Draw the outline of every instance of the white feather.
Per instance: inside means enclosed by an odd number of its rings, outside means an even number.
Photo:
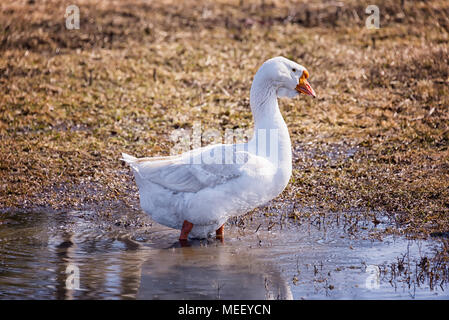
[[[144,158],[139,159],[123,153],[122,160],[128,163],[133,170],[139,190],[141,207],[157,222],[170,227],[180,229],[185,219],[194,224],[190,237],[203,238],[214,232],[230,217],[243,214],[256,207],[264,204],[281,193],[286,186],[291,175],[291,144],[287,127],[280,113],[276,97],[280,91],[284,97],[289,91],[294,89],[299,80],[295,76],[286,74],[293,67],[298,70],[304,67],[282,57],[271,59],[264,63],[255,76],[251,89],[250,102],[255,122],[255,135],[248,143],[236,145],[214,145],[190,151],[176,156],[166,157]],[[278,156],[275,161],[256,148],[259,139],[257,135],[260,129],[270,132],[276,132],[277,144],[273,145]]]

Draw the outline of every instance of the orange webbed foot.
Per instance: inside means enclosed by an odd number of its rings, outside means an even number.
[[[193,227],[193,224],[186,220],[184,220],[179,239],[181,241],[187,241],[188,237],[189,234]]]

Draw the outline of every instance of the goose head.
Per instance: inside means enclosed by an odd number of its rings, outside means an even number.
[[[260,67],[255,76],[254,82],[273,88],[275,90],[277,97],[285,97],[292,98],[299,94],[309,95],[315,97],[316,95],[313,89],[310,85],[308,81],[309,74],[305,67],[295,62],[283,57],[276,57],[268,60]]]

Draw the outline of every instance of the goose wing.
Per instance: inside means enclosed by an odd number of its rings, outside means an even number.
[[[179,192],[197,192],[203,189],[225,183],[230,180],[238,178],[246,171],[252,157],[258,157],[245,151],[238,151],[235,145],[214,145],[171,157],[145,158],[139,159],[123,154],[123,160],[129,163],[142,180],[158,184],[172,191]]]

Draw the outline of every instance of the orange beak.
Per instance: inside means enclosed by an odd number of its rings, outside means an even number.
[[[313,89],[307,81],[306,79],[303,83],[299,83],[296,87],[296,90],[300,93],[307,95],[309,95],[315,98],[316,96],[316,95]]]
[[[308,73],[305,69],[300,79],[298,84],[295,89],[300,93],[307,95],[309,95],[315,98],[316,96],[315,92],[308,82],[307,80],[308,76]]]

